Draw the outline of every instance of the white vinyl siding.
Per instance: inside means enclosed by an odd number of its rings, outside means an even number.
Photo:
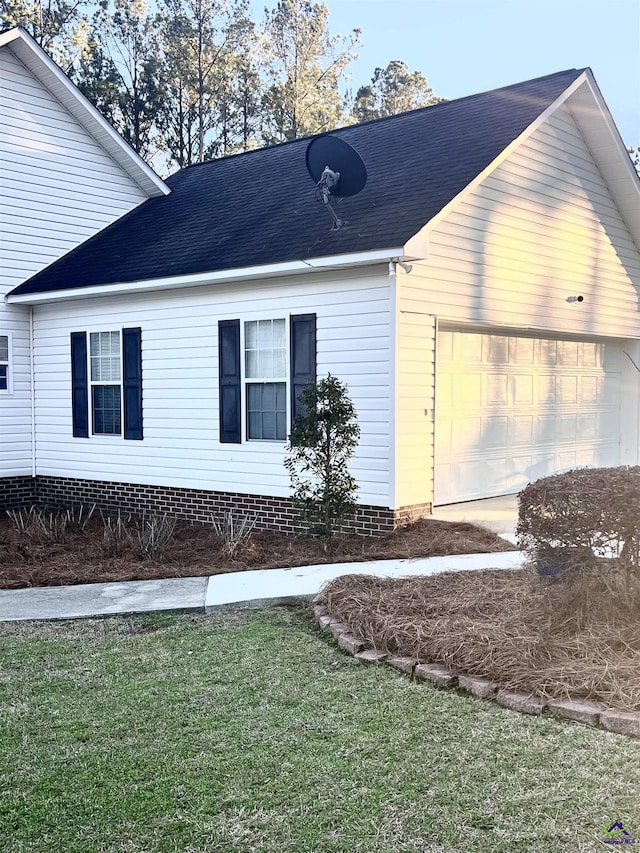
[[[219,443],[217,323],[219,319],[268,320],[315,312],[317,319],[317,370],[319,378],[330,372],[346,383],[358,414],[363,437],[350,467],[360,486],[359,502],[389,507],[391,448],[389,426],[391,374],[390,362],[391,316],[389,281],[385,265],[374,275],[342,273],[339,279],[325,275],[313,275],[261,284],[194,288],[176,293],[74,301],[63,305],[38,306],[35,317],[35,350],[37,411],[37,468],[38,474],[282,496],[290,495],[289,479],[283,464],[285,442],[249,441],[232,445]],[[134,443],[96,435],[79,450],[78,441],[72,438],[69,333],[80,328],[89,332],[129,326],[141,326],[144,406],[144,441]]]
[[[6,306],[1,299],[6,293],[145,200],[146,196],[133,180],[100,146],[7,46],[0,50],[0,305],[0,328],[11,330],[13,339],[13,394],[2,396],[0,426],[0,477],[32,474],[30,361],[29,350],[29,309],[21,306]]]
[[[435,318],[423,312],[408,310],[405,304],[401,299],[397,316],[397,333],[395,379],[395,485],[394,508],[432,502],[433,488],[433,465],[434,384]]]
[[[145,200],[146,196],[132,180],[7,47],[0,51],[0,112],[3,118],[0,128],[0,254],[2,261],[0,296],[17,285]]]
[[[7,335],[10,341],[9,350],[9,391],[0,391],[0,477],[31,475],[31,401],[30,378],[29,310],[12,306],[3,306],[0,301],[0,334]]]
[[[520,328],[628,338],[640,337],[638,294],[640,287],[640,254],[627,229],[567,107],[557,111],[433,229],[428,228],[429,260],[415,263],[411,275],[402,279],[408,296],[428,305],[428,310],[441,320],[499,327]],[[567,303],[567,297],[583,295],[582,303]]]

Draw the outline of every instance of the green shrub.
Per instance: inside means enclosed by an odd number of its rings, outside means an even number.
[[[602,558],[614,558],[625,571],[629,582],[633,576],[640,580],[640,466],[622,466],[611,468],[578,469],[540,479],[526,487],[519,495],[519,519],[516,531],[520,545],[534,559],[541,574],[553,575],[566,568],[595,566]]]
[[[300,517],[308,526],[311,532],[329,540],[341,527],[345,520],[355,513],[357,484],[347,469],[347,463],[356,449],[360,434],[355,408],[348,394],[346,385],[330,374],[324,378],[308,385],[299,396],[300,408],[293,423],[287,455],[284,464],[289,473],[293,492],[293,503]]]

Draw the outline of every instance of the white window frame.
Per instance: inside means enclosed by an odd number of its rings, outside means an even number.
[[[123,329],[97,329],[88,332],[87,356],[88,362],[87,372],[88,382],[90,425],[90,435],[107,439],[119,439],[123,437],[124,402],[123,397]],[[118,334],[119,380],[93,380],[91,346],[92,335],[108,334]],[[117,433],[95,432],[95,423],[94,396],[93,389],[97,386],[118,386],[120,401],[120,431]]]
[[[6,366],[6,370],[7,388],[0,388],[0,394],[4,395],[13,394],[13,341],[11,332],[0,329],[0,337],[7,337],[7,360],[0,360],[0,365]]]
[[[242,443],[256,443],[262,446],[267,445],[283,446],[288,440],[288,427],[290,420],[290,391],[291,387],[290,342],[290,314],[269,314],[268,316],[260,315],[255,316],[251,315],[240,318],[240,350],[241,400],[241,414],[242,424],[241,435]],[[268,320],[272,321],[283,320],[285,325],[284,355],[285,377],[257,377],[247,378],[246,373],[246,324],[260,321]],[[285,383],[285,435],[284,439],[249,438],[249,419],[247,386],[251,384],[259,385]]]

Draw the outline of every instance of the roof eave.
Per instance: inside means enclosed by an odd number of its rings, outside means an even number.
[[[284,277],[305,273],[355,268],[401,260],[406,261],[423,259],[413,255],[407,255],[402,246],[372,251],[306,259],[286,262],[187,275],[82,287],[47,292],[7,295],[5,301],[11,304],[35,305],[89,298],[126,295],[180,289],[219,284],[226,284]]]
[[[621,135],[591,71],[587,69],[581,79],[582,87],[573,89],[567,104],[583,135],[590,152],[638,249],[640,250],[640,179],[634,167]]]
[[[15,27],[0,34],[0,48],[8,46],[17,57],[41,82],[57,99],[87,130],[92,136],[124,170],[148,197],[167,195],[171,191],[165,183],[114,129],[95,107],[89,102],[48,55],[22,27]]]

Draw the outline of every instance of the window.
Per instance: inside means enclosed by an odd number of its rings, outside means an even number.
[[[218,321],[220,436],[221,443],[240,443],[244,440],[286,441],[291,421],[295,415],[298,395],[308,383],[316,379],[316,314],[310,314],[264,320],[247,320],[242,323],[239,319]]]
[[[92,430],[94,434],[121,435],[121,364],[120,331],[90,333],[90,373],[92,412]]]
[[[11,390],[10,385],[10,357],[9,353],[10,347],[10,339],[8,334],[0,334],[0,392],[8,392]]]
[[[88,438],[90,434],[96,436],[122,436],[126,439],[142,439],[142,385],[141,328],[126,328],[121,330],[89,332],[87,345],[87,332],[75,332],[71,334],[72,398],[73,433],[75,437]]]
[[[245,373],[245,387],[247,439],[274,440],[285,441],[287,434],[287,362],[286,321],[282,319],[271,320],[249,321],[244,323]]]

